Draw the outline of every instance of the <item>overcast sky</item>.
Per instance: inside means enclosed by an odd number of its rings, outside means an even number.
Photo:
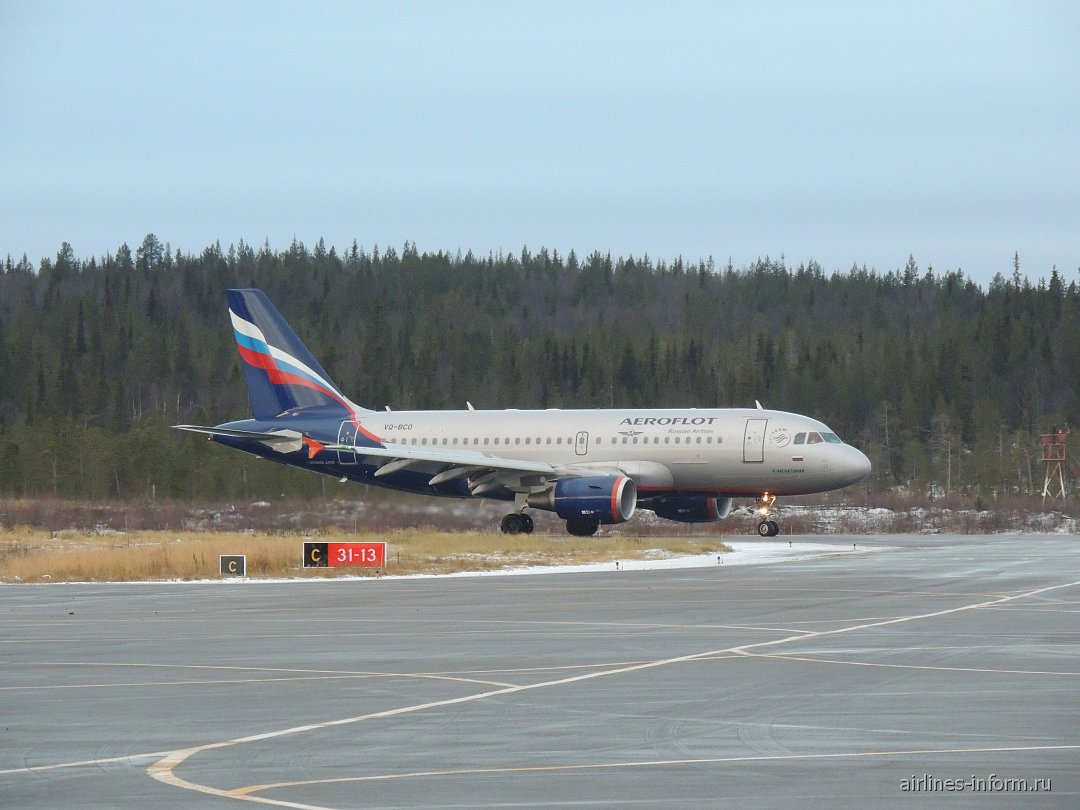
[[[1030,278],[1048,277],[1052,266],[1076,281],[1080,264],[1080,2],[567,2],[82,2],[0,0],[0,255],[54,256],[64,240],[83,258],[138,245],[149,231],[184,252],[198,253],[216,240],[286,248],[294,237],[308,244],[383,246],[415,241],[420,250],[550,250],[715,259],[741,266],[767,254],[794,266],[813,258],[829,272],[864,264],[883,272],[903,267],[909,254],[942,273],[959,268],[984,286],[996,272],[1011,273],[1014,251]]]

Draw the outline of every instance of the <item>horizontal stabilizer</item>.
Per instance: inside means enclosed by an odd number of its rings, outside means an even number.
[[[175,425],[175,429],[214,436],[219,436],[257,441],[281,453],[290,453],[298,451],[304,447],[304,438],[302,434],[296,431],[287,429],[268,433],[213,427],[189,425]]]

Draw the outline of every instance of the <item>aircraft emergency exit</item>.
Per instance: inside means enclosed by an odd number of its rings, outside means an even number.
[[[564,520],[570,535],[592,536],[600,525],[629,521],[640,507],[662,518],[683,523],[708,523],[726,518],[736,497],[757,499],[760,536],[776,536],[780,527],[770,513],[777,496],[824,492],[852,485],[870,474],[870,462],[860,450],[846,444],[822,422],[803,415],[763,409],[645,409],[454,411],[374,411],[356,405],[339,390],[266,296],[258,289],[227,290],[228,307],[251,402],[252,418],[213,426],[177,425],[180,430],[208,434],[213,441],[267,459],[348,480],[415,493],[447,497],[496,499],[512,504],[500,525],[505,534],[533,531],[529,508],[551,511]]]

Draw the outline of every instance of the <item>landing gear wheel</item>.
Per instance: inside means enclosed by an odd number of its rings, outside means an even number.
[[[530,515],[522,513],[519,516],[521,520],[521,531],[526,534],[531,534],[534,530],[534,522]]]
[[[758,534],[762,537],[773,537],[779,535],[779,524],[774,520],[769,517],[772,507],[776,500],[776,496],[768,492],[764,492],[757,503],[757,513],[761,519],[757,527]]]
[[[762,537],[773,537],[779,535],[779,524],[773,520],[762,520],[757,527],[758,534]]]
[[[516,513],[512,513],[503,517],[500,526],[501,533],[513,535],[521,533],[526,530],[523,515]]]
[[[581,519],[569,519],[565,522],[568,533],[574,536],[586,537],[595,535],[599,527],[599,522]]]

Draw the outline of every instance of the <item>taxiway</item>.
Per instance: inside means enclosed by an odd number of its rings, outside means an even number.
[[[0,805],[7,807],[227,807],[250,801],[286,807],[366,808],[591,807],[865,808],[948,802],[948,807],[1080,807],[1080,539],[1074,536],[829,538],[836,553],[775,564],[507,577],[278,583],[0,586]],[[875,554],[845,553],[853,543],[892,547]]]

